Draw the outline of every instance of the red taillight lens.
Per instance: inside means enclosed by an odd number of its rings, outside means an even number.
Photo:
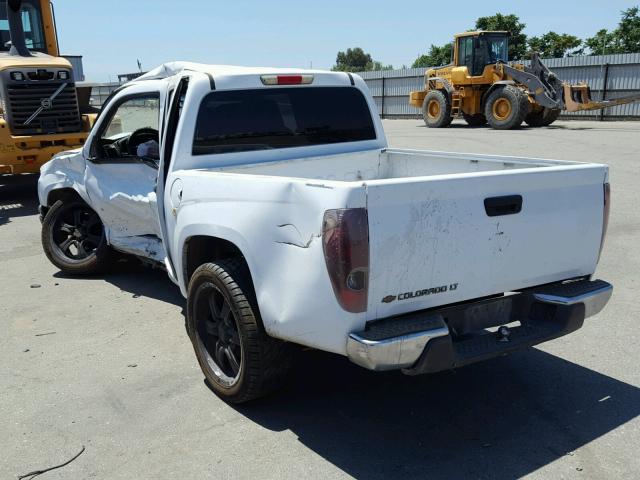
[[[604,197],[603,220],[602,233],[599,257],[600,258],[604,244],[605,239],[608,227],[610,210],[611,199],[610,184],[608,183],[604,183]]]
[[[367,210],[363,208],[345,209],[329,210],[325,212],[323,223],[323,248],[327,268],[334,292],[339,303],[345,310],[354,313],[364,312],[367,308],[369,268],[369,239]]]
[[[294,85],[301,84],[302,82],[302,76],[300,75],[278,75],[277,77],[278,85]]]
[[[264,85],[304,85],[311,84],[314,78],[313,75],[307,74],[294,74],[292,75],[262,75],[261,80]]]

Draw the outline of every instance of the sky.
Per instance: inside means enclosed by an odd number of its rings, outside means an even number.
[[[468,0],[449,1],[399,0],[390,1],[334,0],[309,1],[281,0],[262,1],[252,0],[133,0],[54,0],[60,46],[63,54],[83,56],[86,81],[104,82],[117,80],[117,74],[138,71],[137,58],[145,71],[167,61],[180,60],[217,64],[330,69],[338,51],[359,46],[379,61],[396,66],[409,65],[432,44],[442,44],[451,41],[453,34],[472,28],[478,16],[515,13],[526,25],[525,34],[535,36],[551,30],[584,38],[592,35],[600,28],[616,28],[622,10],[637,5],[640,1],[596,0],[476,1]]]

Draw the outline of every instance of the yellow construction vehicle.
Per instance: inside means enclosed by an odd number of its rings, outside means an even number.
[[[41,165],[58,152],[82,146],[92,125],[95,115],[82,115],[70,61],[59,56],[57,36],[52,7],[50,0],[0,0],[0,173],[25,173],[38,172]],[[88,95],[80,95],[86,99],[88,105]]]
[[[640,95],[607,101],[593,101],[590,97],[590,89],[586,84],[572,85],[561,81],[542,62],[537,54],[533,53],[530,65],[508,63],[509,31],[473,31],[459,34],[454,36],[453,61],[449,65],[430,69],[426,72],[424,90],[410,92],[410,104],[422,109],[425,123],[430,127],[448,127],[454,118],[463,117],[470,126],[479,126],[487,123],[495,129],[505,129],[518,128],[524,120],[529,126],[538,127],[550,125],[559,117],[561,111],[574,112],[584,110],[595,110],[632,102],[640,101]]]

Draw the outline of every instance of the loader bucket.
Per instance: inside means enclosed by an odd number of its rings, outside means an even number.
[[[590,87],[585,84],[572,85],[565,83],[563,84],[564,94],[565,111],[570,112],[574,112],[588,110],[597,110],[619,105],[637,102],[640,102],[640,94],[622,98],[609,100],[595,101],[591,100],[591,94]]]

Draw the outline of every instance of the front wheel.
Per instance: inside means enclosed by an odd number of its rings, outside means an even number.
[[[501,130],[517,128],[521,125],[525,117],[529,112],[529,103],[527,94],[517,87],[511,85],[507,85],[496,89],[490,93],[485,105],[485,116],[489,124],[492,128]]]
[[[451,115],[451,105],[446,95],[442,92],[438,90],[430,90],[424,99],[423,104],[423,118],[427,126],[431,128],[439,128],[448,127],[451,123],[453,119]]]
[[[102,222],[98,214],[85,203],[79,200],[64,201],[59,199],[48,211],[43,220],[41,235],[41,239],[44,251],[49,260],[63,272],[75,275],[87,275],[99,273],[105,270],[109,262],[111,250],[107,243]]]
[[[288,345],[267,335],[262,326],[247,267],[242,259],[229,259],[212,263],[203,264],[194,272],[189,283],[187,302],[187,329],[192,342],[198,362],[211,388],[225,401],[236,404],[262,397],[279,387],[285,378],[290,366],[290,357]]]

